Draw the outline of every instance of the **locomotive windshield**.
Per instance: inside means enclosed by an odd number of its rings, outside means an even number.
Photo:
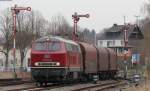
[[[61,46],[59,42],[49,42],[48,46],[48,50],[51,51],[56,51],[60,50]]]
[[[40,51],[45,50],[46,50],[46,42],[37,42],[34,44],[34,48],[32,49]]]
[[[56,42],[52,41],[54,42],[36,42],[34,45],[33,49],[39,51],[47,51],[45,50],[52,51],[56,51],[60,50],[61,46],[60,42]]]

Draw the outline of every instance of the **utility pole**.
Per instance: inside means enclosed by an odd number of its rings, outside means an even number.
[[[80,17],[84,17],[89,18],[89,14],[83,15],[78,15],[76,11],[73,16],[72,14],[72,18],[74,19],[74,25],[73,38],[74,41],[77,41],[77,23],[80,19]]]
[[[124,15],[124,57],[125,71],[124,78],[127,78],[127,73],[128,69],[127,64],[127,49],[128,51],[127,47],[128,43],[127,32],[126,21],[126,17]]]
[[[139,15],[135,15],[136,21],[135,27],[137,28],[140,27],[139,20],[140,15],[139,17]],[[135,63],[136,75],[138,73],[138,69],[139,63],[137,62]],[[137,52],[138,54],[138,50],[136,46],[135,48],[136,54],[137,57],[136,58],[138,57]],[[138,38],[138,35],[136,35],[136,38]],[[139,61],[141,60],[137,60],[135,61]]]
[[[13,6],[15,7],[11,7],[12,14],[13,18],[13,50],[14,64],[14,68],[15,78],[17,78],[17,75],[15,69],[16,55],[16,15],[20,13],[19,12],[22,10],[25,11],[23,10],[30,11],[31,11],[31,7],[17,7],[17,5]]]

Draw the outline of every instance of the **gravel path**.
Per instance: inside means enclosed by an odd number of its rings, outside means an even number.
[[[134,86],[127,88],[129,89],[121,90],[124,91],[150,91],[150,80],[146,80],[148,81],[145,81],[141,84],[138,86]]]

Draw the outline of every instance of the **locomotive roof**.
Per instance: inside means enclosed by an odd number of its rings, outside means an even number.
[[[54,41],[61,41],[67,43],[74,44],[75,45],[79,45],[77,43],[72,40],[65,39],[61,37],[55,36],[44,36],[46,37],[42,37],[36,40],[35,42],[40,42],[51,41],[49,40]]]

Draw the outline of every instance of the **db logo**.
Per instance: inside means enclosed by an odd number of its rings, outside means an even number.
[[[50,58],[52,57],[48,54],[46,54],[45,53],[44,58]]]

